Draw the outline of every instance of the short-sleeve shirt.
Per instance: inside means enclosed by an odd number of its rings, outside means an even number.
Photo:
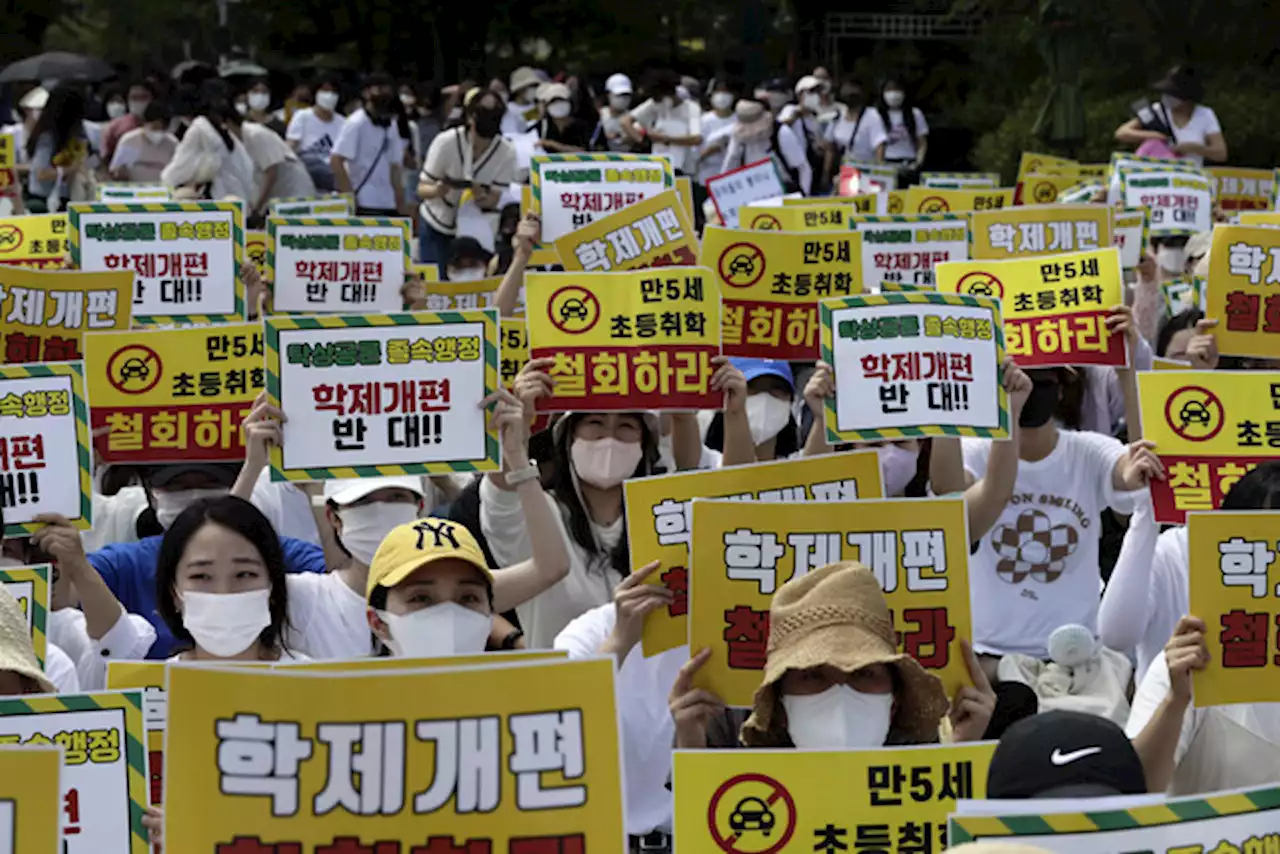
[[[422,180],[437,183],[448,180],[495,187],[504,187],[514,182],[516,175],[516,159],[514,147],[501,135],[495,137],[483,153],[473,157],[468,129],[460,126],[439,133],[431,143],[420,176]],[[437,198],[424,200],[420,206],[420,212],[429,226],[439,233],[453,236],[457,230],[457,211],[462,192],[458,189],[450,189],[447,193]]]
[[[650,131],[656,131],[671,136],[699,135],[701,131],[701,109],[697,102],[689,99],[669,107],[664,107],[650,98],[630,112],[633,121]],[[667,155],[671,160],[675,169],[683,174],[691,176],[696,174],[699,146],[682,146],[663,144],[653,144],[653,153]]]
[[[1223,132],[1215,112],[1209,107],[1197,104],[1194,109],[1190,118],[1186,124],[1180,127],[1173,122],[1172,126],[1175,142],[1182,143],[1193,143],[1205,145],[1209,136]],[[1203,165],[1203,157],[1199,155],[1187,154],[1178,156],[1193,160],[1199,165]]]
[[[899,109],[887,109],[886,113],[888,118],[887,141],[884,155],[886,160],[901,160],[914,158],[917,153],[917,144],[912,138],[905,123],[903,110]],[[928,134],[929,129],[922,112],[917,108],[912,107],[914,120],[916,141]]]
[[[328,122],[320,119],[310,107],[296,112],[291,119],[286,132],[286,139],[291,142],[296,142],[299,153],[314,153],[328,157],[348,119],[334,112]]]
[[[375,124],[364,110],[360,109],[347,120],[335,143],[333,153],[345,159],[352,188],[358,188],[357,207],[388,210],[396,208],[396,197],[391,178],[391,167],[402,162],[405,144],[394,121],[383,127]]]
[[[862,109],[860,116],[850,111],[828,126],[826,137],[842,153],[842,158],[847,157],[856,162],[865,163],[874,162],[877,148],[889,139],[881,117],[877,110],[868,107]]]

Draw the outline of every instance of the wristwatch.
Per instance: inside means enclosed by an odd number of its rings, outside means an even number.
[[[518,470],[506,473],[505,478],[507,485],[513,487],[530,480],[533,480],[539,477],[539,469],[536,461],[530,461],[528,465]]]

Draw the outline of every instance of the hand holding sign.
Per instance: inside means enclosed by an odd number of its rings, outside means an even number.
[[[493,406],[492,421],[500,436],[503,463],[505,471],[512,472],[527,468],[529,464],[527,446],[529,434],[528,427],[530,421],[527,413],[519,398],[505,389],[499,389],[485,398],[481,405],[482,409]]]
[[[643,583],[663,565],[661,561],[655,560],[648,563],[622,581],[615,590],[614,599],[616,618],[614,629],[601,652],[611,653],[618,659],[619,667],[636,644],[640,642],[647,615],[671,604],[674,598],[673,592],[665,586]]]
[[[827,400],[835,397],[835,384],[834,375],[831,367],[827,362],[819,360],[815,366],[815,370],[806,383],[803,395],[812,415],[817,423],[822,421]]]
[[[953,730],[954,742],[982,741],[995,709],[996,695],[969,642],[961,639],[960,644],[972,684],[961,687],[952,700],[949,715]]]
[[[1194,370],[1216,370],[1219,362],[1217,339],[1213,329],[1219,324],[1219,320],[1206,318],[1198,321],[1195,327],[1195,332],[1187,346],[1186,357]]]
[[[711,657],[712,651],[709,647],[701,650],[682,666],[669,694],[669,709],[675,722],[676,734],[676,747],[683,749],[699,749],[707,747],[707,729],[711,719],[725,710],[724,702],[708,689],[693,688],[693,677]]]
[[[1206,626],[1200,619],[1188,615],[1181,618],[1172,637],[1165,647],[1165,656],[1170,678],[1170,697],[1184,707],[1192,701],[1192,671],[1204,671],[1210,660],[1205,638]]]
[[[536,401],[542,397],[551,397],[554,393],[555,381],[547,372],[555,363],[555,359],[544,357],[528,361],[517,375],[511,389],[524,407],[526,420],[531,422],[535,415]]]
[[[721,391],[725,394],[723,406],[724,412],[734,412],[745,411],[748,394],[745,376],[739,368],[730,361],[729,357],[717,356],[710,361],[716,367],[710,382],[710,388],[714,391]]]
[[[1011,424],[1017,424],[1023,408],[1034,386],[1029,376],[1016,364],[1011,356],[1006,355],[1002,363],[1002,385],[1009,397],[1009,402],[1011,417]]]
[[[270,462],[270,449],[274,446],[282,446],[283,442],[282,424],[287,420],[283,412],[277,407],[270,404],[265,391],[259,393],[248,415],[242,423],[246,446],[246,454],[240,481],[246,480],[246,473],[250,474],[249,483],[256,482],[257,476]]]

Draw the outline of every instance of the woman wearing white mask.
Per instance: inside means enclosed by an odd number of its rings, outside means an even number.
[[[337,189],[329,159],[333,147],[346,123],[346,118],[336,112],[341,98],[338,81],[330,79],[320,79],[316,85],[315,103],[312,107],[301,109],[293,114],[286,131],[286,140],[292,149],[297,152],[318,190],[322,192],[329,192]]]
[[[962,688],[950,705],[940,680],[907,654],[899,653],[891,615],[875,575],[857,561],[828,565],[786,582],[774,595],[770,609],[770,635],[763,677],[748,718],[745,710],[727,709],[711,691],[692,687],[693,675],[710,659],[711,649],[702,650],[683,666],[670,693],[669,706],[675,724],[677,748],[734,747],[846,750],[939,742],[941,719],[949,713],[953,742],[982,740],[995,707],[996,697],[967,644],[961,641],[973,685]]]
[[[680,85],[680,77],[671,71],[662,71],[655,74],[648,87],[650,98],[620,118],[622,127],[635,143],[651,142],[653,153],[665,155],[670,158],[677,173],[689,176],[696,175],[699,149],[702,142],[701,108]]]
[[[1147,142],[1164,146],[1164,155],[1188,159],[1201,166],[1205,160],[1222,163],[1227,160],[1228,150],[1219,120],[1211,108],[1199,103],[1204,97],[1203,85],[1193,69],[1177,65],[1152,87],[1161,95],[1159,103],[1150,104],[1150,111],[1141,111],[1149,120],[1136,117],[1126,122],[1115,131],[1115,141],[1139,147],[1139,154],[1145,153],[1143,147]]]
[[[701,126],[703,141],[700,147],[696,183],[705,187],[705,182],[720,173],[724,157],[736,118],[734,112],[736,97],[733,85],[726,79],[718,79],[714,82],[708,101],[710,109],[702,113]]]
[[[109,168],[110,175],[114,180],[137,182],[158,183],[164,169],[172,159],[178,146],[177,137],[167,131],[171,117],[170,111],[165,103],[153,101],[147,107],[142,117],[142,126],[126,133],[116,146]]]
[[[899,82],[890,78],[883,86],[881,101],[877,108],[887,135],[887,140],[883,149],[883,158],[885,162],[897,165],[902,175],[898,186],[905,186],[917,176],[927,155],[929,129],[923,113],[917,108],[907,103],[905,90]]]
[[[632,102],[633,88],[630,78],[626,74],[616,73],[609,76],[605,82],[606,102],[599,110],[599,122],[592,136],[591,145],[592,150],[606,150],[620,152],[631,152],[636,150],[637,146],[623,129],[621,119],[629,111]]]
[[[727,360],[732,370],[728,376],[741,375],[747,394],[743,410],[756,460],[760,462],[793,458],[799,454],[800,446],[797,423],[793,413],[795,387],[794,376],[788,362],[780,360],[732,357]],[[699,420],[704,429],[703,441],[707,450],[702,454],[706,467],[712,468],[740,463],[739,455],[724,453],[726,447],[735,445],[733,399],[727,396],[725,412],[716,413],[706,410],[699,413]],[[736,385],[726,380],[727,386]]]
[[[552,426],[552,455],[555,467],[547,487],[546,500],[553,509],[554,527],[562,536],[569,550],[570,565],[567,578],[516,609],[530,649],[549,649],[558,633],[569,621],[590,609],[612,601],[614,588],[629,571],[629,558],[623,511],[623,480],[654,473],[658,463],[660,430],[657,416],[649,412],[569,413],[563,414]],[[508,565],[530,558],[534,521],[522,510],[515,491],[527,480],[536,479],[536,466],[487,475],[480,488],[480,513],[482,533],[498,563]],[[554,363],[553,359],[534,359],[524,366],[512,386],[530,421],[538,398],[552,396],[555,380],[546,372]]]
[[[549,83],[539,88],[537,97],[544,114],[538,124],[541,149],[549,153],[574,153],[586,150],[590,143],[593,128],[575,116],[570,89],[563,83]]]

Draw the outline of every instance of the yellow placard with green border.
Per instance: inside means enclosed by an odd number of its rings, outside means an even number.
[[[34,520],[42,514],[59,514],[80,530],[89,530],[92,522],[92,460],[83,362],[58,363],[0,366],[0,500],[5,508],[3,536],[27,536],[44,526]]]
[[[1122,270],[1132,270],[1137,268],[1149,244],[1149,211],[1145,208],[1114,208],[1112,216],[1113,243],[1120,251]]]
[[[1219,321],[1214,331],[1219,351],[1228,355],[1273,358],[1280,356],[1280,287],[1280,229],[1267,226],[1221,225],[1214,228],[1209,261],[1209,272],[1205,300],[1206,318]]]
[[[691,525],[691,502],[696,498],[748,498],[760,501],[843,501],[884,497],[877,453],[870,450],[714,469],[686,472],[629,480],[624,485],[632,572],[657,559],[662,567],[645,582],[666,586],[675,596],[668,608],[656,611],[647,616],[641,643],[645,656],[652,656],[688,643],[688,584]]]
[[[689,850],[748,852],[940,852],[945,846],[943,830],[958,801],[985,797],[988,768],[996,745],[992,742],[831,752],[789,749],[676,751],[673,765],[674,833]],[[832,784],[834,780],[846,781],[848,788]]]
[[[757,501],[695,500],[692,504],[692,541],[689,580],[689,649],[711,648],[710,658],[694,676],[694,685],[714,692],[729,706],[749,707],[763,676],[769,632],[770,605],[774,594],[785,582],[832,563],[855,559],[875,574],[892,613],[901,651],[915,657],[925,669],[940,677],[949,696],[971,681],[959,641],[971,639],[968,569],[969,537],[963,499],[893,499],[812,503],[770,503]]]
[[[17,601],[23,612],[37,658],[42,668],[45,664],[47,649],[47,626],[51,603],[52,566],[48,563],[22,567],[7,567],[0,570],[0,582]]]
[[[265,318],[267,395],[271,403],[285,411],[283,445],[272,446],[271,480],[281,481],[489,471],[498,469],[498,435],[480,402],[499,388],[500,328],[495,310],[354,315],[272,316]]]
[[[510,841],[519,839],[532,850],[625,851],[618,711],[614,694],[613,658],[574,661],[538,661],[503,665],[367,672],[339,672],[171,665],[168,672],[169,724],[166,735],[165,848],[175,851],[214,851],[240,837],[291,843],[308,852],[336,844],[373,847],[379,840],[398,840],[401,844],[466,846],[468,840],[484,839],[495,851],[515,850]],[[255,785],[247,765],[217,760],[252,750],[265,732],[274,739],[276,767],[288,769],[289,787]],[[430,709],[418,709],[404,700],[412,696],[432,697]]]
[[[326,312],[375,312],[400,311],[405,307],[403,293],[406,273],[410,271],[412,242],[410,220],[405,218],[293,218],[271,217],[267,220],[267,246],[266,269],[272,283],[273,309],[279,312],[321,313]]]
[[[983,172],[923,172],[920,176],[919,186],[932,189],[987,189],[999,187],[1000,177],[999,173]]]
[[[1031,173],[1024,176],[1017,185],[1016,203],[1022,205],[1053,204],[1069,189],[1080,182],[1076,173],[1059,175],[1048,175],[1036,173]]]
[[[272,199],[269,204],[269,217],[309,218],[314,217],[336,217],[343,218],[350,217],[357,211],[353,194],[334,194],[316,197],[293,197]]]
[[[189,324],[223,322],[245,318],[245,289],[241,269],[245,259],[244,204],[238,201],[201,201],[197,202],[73,202],[68,205],[70,252],[74,266],[85,271],[128,270],[136,273],[132,313],[135,323]]]
[[[798,231],[836,231],[849,228],[851,219],[857,214],[855,205],[836,201],[823,204],[764,206],[744,206],[738,212],[740,227],[751,230]]]
[[[169,201],[172,197],[172,192],[168,186],[160,184],[117,182],[96,185],[95,190],[96,200],[109,202],[114,201],[128,202],[133,201]]]
[[[983,188],[961,189],[928,188],[915,185],[907,190],[903,213],[937,213],[982,211],[1013,207],[1016,188]]]
[[[1031,174],[1054,175],[1077,175],[1080,164],[1075,160],[1054,155],[1025,151],[1021,153],[1017,177],[1017,182],[1022,183],[1027,175]]]
[[[1004,260],[1015,257],[1052,255],[1061,253],[1098,250],[1112,245],[1112,209],[1104,205],[1078,204],[1048,204],[1044,205],[1024,205],[994,210],[975,212],[970,215],[971,259]]]

